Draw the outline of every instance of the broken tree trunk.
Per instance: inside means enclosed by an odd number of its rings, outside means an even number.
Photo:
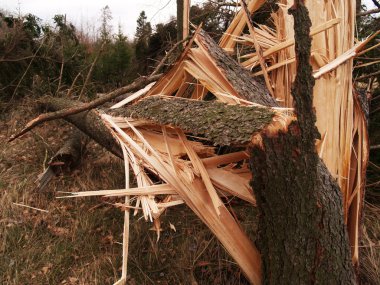
[[[111,114],[115,116],[130,117],[138,119],[146,119],[162,125],[172,125],[180,128],[193,134],[202,136],[216,144],[224,146],[237,145],[246,145],[250,143],[254,134],[262,131],[272,123],[274,117],[278,118],[279,116],[272,108],[261,106],[253,106],[229,105],[215,101],[198,101],[175,97],[163,96],[152,96],[139,101],[135,104],[127,108],[121,109],[115,109]],[[289,116],[283,119],[292,118]]]
[[[282,114],[279,110],[268,107],[256,105],[251,106],[231,105],[214,101],[200,101],[164,96],[153,96],[139,101],[135,104],[126,108],[109,110],[106,112],[114,116],[130,117],[138,119],[145,119],[163,125],[171,125],[177,127],[194,134],[203,136],[210,141],[216,144],[224,146],[245,146],[250,144],[257,133],[267,132],[269,136],[280,129],[285,130],[294,117],[290,115]],[[101,111],[94,109],[89,111],[66,117],[64,119],[73,125],[116,156],[122,158],[122,156],[119,144],[111,134],[101,118]],[[77,101],[61,98],[46,97],[41,101],[40,106],[47,111],[54,112],[73,107],[78,105]]]
[[[71,133],[68,139],[64,142],[62,146],[49,161],[48,166],[44,172],[39,175],[36,181],[38,185],[37,187],[39,190],[43,190],[53,177],[66,170],[70,170],[79,164],[84,149],[87,143],[88,137],[83,133],[77,129],[74,129]]]
[[[87,137],[79,130],[75,129],[61,147],[52,158],[49,163],[49,165],[55,167],[55,166],[59,167],[63,167],[69,169],[75,167],[79,162],[85,146],[86,145]],[[56,170],[59,172],[59,169]]]
[[[253,137],[251,141],[251,166],[253,177],[252,185],[257,197],[260,215],[259,236],[258,242],[262,260],[262,278],[258,274],[260,270],[260,261],[255,256],[255,263],[247,264],[250,260],[240,243],[236,244],[243,253],[244,258],[236,254],[235,245],[224,244],[236,260],[240,259],[242,268],[251,281],[262,280],[266,284],[355,284],[347,236],[342,213],[342,200],[339,188],[318,156],[315,150],[315,140],[318,134],[315,125],[315,116],[312,105],[312,91],[314,83],[309,62],[310,53],[309,20],[306,9],[299,1],[293,11],[295,18],[298,71],[293,93],[298,118],[297,122],[292,121],[289,127],[268,130],[275,116],[270,111],[274,113],[276,103],[265,90],[256,95],[255,82],[239,81],[239,77],[249,80],[237,69],[230,69],[229,58],[223,59],[223,52],[209,48],[208,53],[219,68],[228,71],[223,74],[243,98],[255,93],[257,103],[269,106],[265,110],[264,122],[259,127],[255,126],[254,117],[250,118],[255,129],[247,128],[246,132]],[[204,122],[208,129],[218,129],[218,136],[231,136],[230,132],[225,132],[223,127],[215,127],[213,108],[207,108],[207,104],[213,107],[214,102],[205,102],[204,112],[196,114],[206,120],[185,117],[200,108],[194,100],[186,100],[184,104],[161,97],[146,99],[129,108],[135,111],[129,115],[196,132],[200,125],[190,125],[192,121]],[[88,113],[67,117],[69,121],[98,141],[108,149],[117,148],[118,144],[100,119],[98,111],[93,110]],[[160,169],[165,181],[174,187],[178,186],[183,196],[188,198],[188,192],[170,171],[170,166],[167,162],[157,160],[152,150],[147,155],[142,148],[127,135],[125,140],[153,162]],[[208,226],[216,232],[215,221],[220,222],[220,216],[215,214],[209,203],[207,207],[199,200],[184,199],[186,203],[194,209],[203,209],[196,214],[203,217]],[[227,125],[233,121],[236,127],[244,124],[239,108],[235,113],[231,113]],[[56,99],[51,99],[47,106],[54,110],[54,103],[58,108],[69,108],[71,103]],[[210,45],[207,38],[202,35],[194,41],[205,50]],[[222,232],[231,233],[222,222],[217,226],[224,227]],[[204,212],[209,213],[213,220],[206,220]],[[162,105],[158,104],[155,100],[162,100]],[[236,108],[230,105],[222,105],[228,108]],[[203,136],[207,136],[208,130],[204,130]],[[113,149],[114,154],[121,150]],[[209,193],[202,188],[202,193]],[[216,204],[216,209],[223,206]],[[160,112],[172,114],[161,115]],[[186,139],[181,135],[185,145]],[[229,144],[234,140],[228,139]]]
[[[288,133],[281,133],[276,137],[269,138],[263,135],[262,145],[252,147],[251,164],[253,175],[252,187],[255,193],[260,214],[259,221],[259,237],[258,247],[262,255],[263,274],[265,284],[355,284],[354,272],[351,261],[348,237],[343,217],[342,204],[342,197],[338,186],[324,164],[319,158],[315,149],[315,140],[319,135],[315,126],[316,119],[312,104],[314,80],[312,76],[312,70],[309,62],[311,42],[309,31],[311,24],[307,9],[300,0],[295,5],[290,11],[295,21],[295,35],[297,62],[297,76],[292,90],[298,121],[291,124]]]
[[[104,123],[100,116],[100,111],[94,109],[66,117],[63,119],[72,124],[92,139],[94,140],[106,149],[115,155],[121,158],[123,157],[121,149],[117,140],[110,134],[108,127]],[[56,112],[76,107],[80,104],[76,101],[60,98],[46,97],[40,101],[40,107],[46,111],[52,112]]]

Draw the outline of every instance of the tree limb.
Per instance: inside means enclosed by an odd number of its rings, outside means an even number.
[[[380,145],[374,145],[369,147],[371,148],[369,149],[373,150],[380,149]]]
[[[92,64],[91,65],[86,77],[85,81],[82,87],[81,91],[79,95],[78,100],[81,100],[84,93],[86,87],[89,81],[92,74],[94,68],[98,60],[104,49],[106,42],[103,42],[100,49],[97,54]]]
[[[372,0],[373,4],[378,8],[380,8],[380,3],[376,0]]]
[[[125,93],[137,90],[150,83],[159,79],[163,74],[155,74],[157,75],[146,77],[141,77],[134,81],[133,83],[115,90],[99,98],[88,103],[82,104],[76,107],[61,110],[54,112],[42,114],[28,122],[24,128],[20,132],[15,134],[11,136],[8,142],[12,141],[33,129],[35,127],[45,122],[57,119],[66,117],[70,115],[74,115],[97,107]]]
[[[380,13],[380,8],[376,8],[378,9],[373,9],[357,13],[356,17],[357,15],[357,17],[364,16],[377,13]]]
[[[114,109],[110,114],[117,116],[145,119],[152,121],[161,125],[170,125],[178,127],[185,131],[188,131],[196,135],[200,135],[218,145],[245,145],[250,143],[253,135],[266,130],[272,123],[278,119],[273,109],[269,107],[257,106],[228,105],[224,103],[212,101],[199,101],[182,98],[165,96],[150,96],[126,108]],[[291,121],[292,117],[288,119],[284,117],[283,119],[286,126]],[[276,132],[276,128],[273,124],[271,131]]]

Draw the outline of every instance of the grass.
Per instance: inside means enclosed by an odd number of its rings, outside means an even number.
[[[71,284],[96,285],[112,284],[121,276],[121,249],[123,218],[123,213],[108,203],[121,202],[123,199],[82,198],[64,199],[55,199],[59,195],[58,191],[71,191],[122,188],[124,175],[122,162],[92,143],[89,144],[82,163],[71,173],[56,178],[42,191],[36,190],[34,182],[38,174],[42,172],[48,161],[69,133],[69,126],[64,127],[58,122],[52,122],[11,144],[0,143],[0,284],[9,285]],[[248,284],[237,266],[209,230],[186,206],[179,206],[167,211],[162,217],[162,232],[158,243],[155,231],[150,230],[152,224],[146,222],[138,216],[132,218],[131,223],[130,250],[128,271],[129,275],[128,284],[226,284],[230,285]],[[365,207],[365,227],[363,232],[361,270],[363,284],[380,284],[380,212],[378,200],[371,196],[371,203]],[[2,116],[0,128],[0,139],[3,143],[14,129],[24,124],[26,117],[32,117],[27,101],[20,109]],[[234,213],[253,239],[256,229],[255,213],[253,209],[240,202],[233,200]],[[12,204],[19,203],[50,211],[46,213]],[[170,224],[174,225],[176,231],[170,228]]]

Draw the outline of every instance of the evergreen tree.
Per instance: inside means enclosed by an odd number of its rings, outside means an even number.
[[[145,11],[142,11],[139,16],[137,20],[137,26],[135,35],[136,41],[144,41],[147,43],[148,40],[152,32],[152,30],[150,22],[147,21],[147,17],[146,16]]]
[[[151,23],[147,21],[147,17],[146,16],[145,11],[142,11],[139,16],[137,20],[137,25],[135,37],[136,49],[136,59],[141,62],[145,60],[145,64],[142,64],[141,72],[145,72],[147,68],[147,63],[146,58],[148,51],[149,43],[149,39],[152,33]]]
[[[110,9],[108,5],[105,6],[105,7],[101,9],[101,25],[99,30],[100,34],[100,38],[101,42],[110,42],[112,38],[111,39],[112,31],[112,26],[110,23],[110,22],[112,19],[112,14]]]

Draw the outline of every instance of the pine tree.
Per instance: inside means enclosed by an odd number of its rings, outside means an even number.
[[[146,16],[145,11],[142,11],[139,16],[137,20],[137,26],[135,36],[135,50],[136,58],[139,62],[139,72],[142,73],[146,73],[148,65],[148,62],[146,58],[147,55],[149,50],[149,40],[151,36],[152,32],[151,24],[147,21],[147,17]]]
[[[101,9],[101,23],[100,30],[99,28],[101,42],[110,42],[111,40],[112,30],[112,26],[110,23],[110,22],[112,19],[112,14],[110,9],[108,5],[105,6],[105,7]]]

